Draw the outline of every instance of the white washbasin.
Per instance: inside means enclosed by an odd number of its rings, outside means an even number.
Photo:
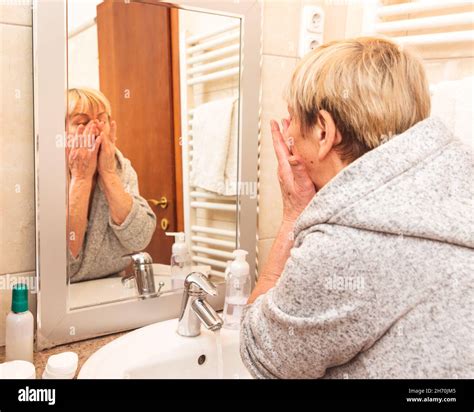
[[[220,357],[215,333],[207,330],[203,326],[201,335],[196,337],[182,337],[176,333],[178,319],[167,320],[138,329],[116,339],[95,352],[84,364],[78,376],[79,379],[94,378],[150,378],[154,379],[165,378],[212,379],[224,378],[229,379],[246,379],[251,377],[240,359],[239,346],[239,332],[225,329],[220,330],[220,337],[222,349],[222,368],[218,361]]]

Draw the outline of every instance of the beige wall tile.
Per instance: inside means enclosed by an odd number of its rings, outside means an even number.
[[[20,282],[27,283],[29,290],[29,309],[33,314],[33,315],[36,320],[36,293],[34,272],[28,272],[26,273],[20,273],[13,275],[8,274],[0,276],[0,346],[5,345],[5,325],[6,317],[10,311],[11,305],[11,300],[12,286],[15,284]]]
[[[260,154],[258,231],[260,240],[274,237],[278,229],[282,214],[282,207],[280,189],[277,174],[277,163],[273,148],[272,140],[269,123],[270,119],[280,120],[283,116],[287,116],[287,107],[282,95],[284,90],[298,59],[275,56],[264,55],[263,59],[262,78],[262,132]]]
[[[32,10],[31,6],[32,2],[31,0],[22,0],[14,2],[5,2],[6,4],[0,4],[0,24],[3,23],[21,25],[32,26]],[[15,4],[8,4],[9,3],[17,3]]]
[[[345,35],[344,37],[348,38],[357,37],[361,35],[363,27],[364,9],[363,5],[355,3],[350,3],[346,10],[345,31]],[[332,35],[329,32],[327,41],[332,39],[328,38]],[[336,32],[335,35],[340,36],[340,34]]]
[[[0,67],[1,88],[0,97],[0,145],[2,149],[0,153],[0,208],[2,215],[0,230],[0,274],[22,272],[34,270],[35,264],[34,189],[34,155],[32,81],[32,38],[31,28],[23,26],[0,24],[0,42],[1,46]]]
[[[263,7],[263,53],[282,56],[296,57],[298,52],[298,42],[300,22],[301,0],[265,0]]]
[[[348,5],[341,1],[338,5],[336,1],[336,4],[324,6],[325,16],[324,38],[324,42],[332,41],[333,40],[342,39],[346,37],[346,21],[347,11]],[[354,34],[351,29],[351,35]],[[357,16],[357,18],[361,18],[361,16]]]

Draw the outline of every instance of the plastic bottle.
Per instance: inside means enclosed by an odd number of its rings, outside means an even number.
[[[248,263],[246,261],[246,256],[249,252],[240,249],[234,250],[233,255],[236,258],[229,265],[226,276],[226,294],[224,308],[224,327],[228,329],[240,329],[240,320],[244,306],[246,306],[250,294],[251,282]]]
[[[73,379],[75,375],[77,369],[78,363],[78,355],[74,352],[63,352],[63,353],[52,355],[49,357],[44,371],[42,377],[44,379]]]
[[[185,232],[166,232],[166,236],[175,236],[175,241],[172,246],[171,263],[171,277],[172,289],[183,288],[184,286],[184,281],[186,277],[192,270],[191,259],[185,240]]]
[[[28,309],[28,289],[26,284],[19,283],[13,286],[12,295],[11,312],[7,315],[6,322],[6,334],[5,338],[6,354],[6,361],[21,360],[27,361],[33,363],[34,322],[32,313]]]

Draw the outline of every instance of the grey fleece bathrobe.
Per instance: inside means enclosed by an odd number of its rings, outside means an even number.
[[[354,161],[318,192],[296,222],[294,247],[276,286],[244,309],[241,327],[241,358],[253,376],[263,378],[474,378],[474,310],[473,164],[472,151],[451,135],[438,118],[428,118]]]
[[[149,243],[156,227],[156,217],[147,202],[139,193],[137,174],[131,165],[130,161],[123,156],[117,148],[116,153],[117,171],[126,192],[132,196],[133,201],[132,208],[129,214],[121,225],[116,225],[111,219],[107,200],[98,183],[96,186],[92,198],[91,207],[85,239],[79,255],[75,258],[68,252],[69,274],[71,282],[100,278],[121,271],[130,264],[130,259],[122,258],[123,255],[143,250]]]

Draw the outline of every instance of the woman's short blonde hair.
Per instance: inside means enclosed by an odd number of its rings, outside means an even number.
[[[68,100],[68,116],[70,116],[74,113],[85,113],[92,110],[97,111],[102,110],[106,112],[109,118],[111,117],[111,104],[104,94],[98,90],[90,88],[73,88],[68,90],[67,96]]]
[[[286,94],[287,103],[300,123],[303,136],[316,124],[318,110],[326,110],[331,114],[342,137],[342,142],[336,149],[344,160],[354,160],[392,136],[403,132],[430,115],[430,101],[429,88],[423,64],[415,55],[386,39],[371,37],[363,37],[353,39],[329,42],[308,53],[300,62],[294,72]]]

